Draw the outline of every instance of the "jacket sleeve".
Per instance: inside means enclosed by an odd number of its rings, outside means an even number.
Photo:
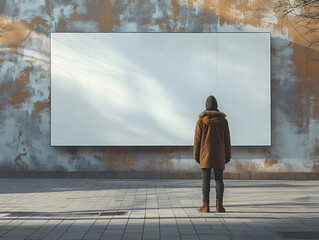
[[[196,124],[194,139],[194,146],[193,153],[193,157],[199,164],[200,162],[200,149],[202,133],[202,129],[200,125],[201,121],[200,119],[199,119]]]
[[[225,163],[228,163],[230,161],[231,155],[231,148],[230,133],[227,119],[226,121],[225,128],[225,133],[224,137],[225,141]]]

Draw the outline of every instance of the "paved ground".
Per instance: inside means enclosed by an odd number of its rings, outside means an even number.
[[[0,239],[113,239],[255,239],[319,239],[319,181],[312,181],[240,180],[225,180],[225,195],[224,200],[227,213],[215,213],[215,193],[213,179],[211,194],[211,213],[200,213],[196,210],[201,204],[201,180],[116,180],[94,179],[0,179]],[[283,232],[287,238],[277,232]]]

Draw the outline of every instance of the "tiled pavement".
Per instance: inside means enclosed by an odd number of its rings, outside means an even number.
[[[211,187],[211,213],[200,213],[196,210],[201,204],[201,183],[200,179],[186,180],[120,180],[98,179],[41,179],[0,179],[0,239],[46,239],[95,239],[212,239],[261,239],[287,239],[296,240],[298,236],[307,239],[319,239],[319,181],[273,180],[225,180],[224,205],[227,213],[215,213],[215,192],[213,179]],[[294,238],[285,238],[277,232],[288,232],[285,236]]]

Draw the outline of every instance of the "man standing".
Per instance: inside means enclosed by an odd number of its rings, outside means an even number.
[[[215,97],[211,95],[206,99],[206,110],[200,113],[196,126],[194,140],[194,159],[199,163],[202,170],[202,184],[203,204],[199,211],[202,212],[209,212],[209,198],[210,188],[211,170],[213,167],[216,186],[216,212],[225,212],[225,208],[223,206],[223,196],[224,190],[223,175],[223,171],[225,168],[225,163],[229,163],[231,156],[231,146],[229,129],[225,114],[217,109],[218,105]]]

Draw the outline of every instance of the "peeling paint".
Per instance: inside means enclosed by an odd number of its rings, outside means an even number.
[[[102,5],[99,12],[99,31],[102,32],[112,32],[113,26],[113,16],[112,11],[111,4],[109,0],[104,0],[103,2],[102,0]]]
[[[42,110],[50,107],[51,105],[50,97],[51,93],[49,95],[49,101],[44,101],[46,102],[39,101],[34,103],[34,110],[36,114],[39,114]]]
[[[0,15],[0,24],[1,28],[0,39],[0,44],[4,44],[8,46],[8,47],[11,51],[16,52],[18,47],[27,39],[29,32],[29,26],[27,22],[25,21],[16,22],[8,20],[4,17]]]
[[[268,168],[272,167],[277,164],[278,164],[278,160],[270,159],[266,159],[265,162],[265,167]]]
[[[127,170],[133,170],[135,166],[135,164],[136,158],[134,153],[129,153],[127,149],[125,150],[118,147],[111,147],[102,155],[94,155],[94,158],[99,161],[105,162],[106,164],[107,169],[116,170],[124,169]]]
[[[47,30],[49,26],[48,25],[47,20],[44,19],[40,17],[35,17],[37,18],[32,19],[29,25],[30,25],[30,30],[37,32],[37,33],[41,33]]]
[[[24,102],[27,98],[31,96],[30,92],[24,89],[29,81],[30,73],[33,69],[33,67],[31,66],[26,68],[20,72],[20,77],[16,78],[14,82],[9,80],[1,85],[0,89],[0,93],[4,91],[12,90],[14,92],[13,93],[7,104],[14,105],[15,108],[20,108],[20,104]]]

